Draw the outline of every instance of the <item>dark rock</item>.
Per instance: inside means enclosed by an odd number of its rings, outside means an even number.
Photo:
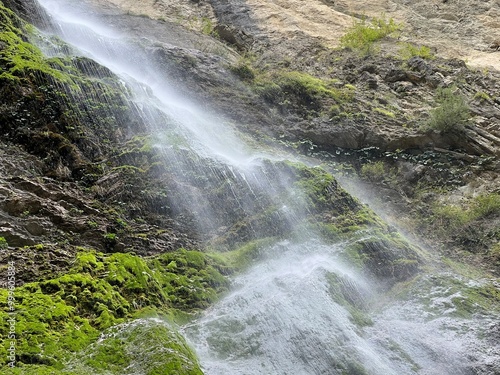
[[[28,222],[25,226],[26,230],[31,234],[35,236],[41,236],[45,234],[46,232],[45,227],[36,222],[32,221],[30,222]]]
[[[4,237],[9,245],[13,247],[21,247],[33,245],[36,243],[29,235],[25,234],[24,235],[25,231],[19,227],[15,225],[9,224],[4,224],[2,227],[0,223],[0,237]]]
[[[405,71],[401,69],[393,68],[388,71],[384,78],[385,81],[390,83],[400,81],[406,81],[407,79],[407,75]]]
[[[3,0],[3,4],[8,8],[14,11],[15,13],[26,21],[35,25],[40,28],[45,29],[53,26],[54,24],[49,16],[36,0]]]
[[[413,56],[415,57],[410,58],[407,62],[409,68],[414,71],[420,72],[426,75],[432,75],[434,71],[431,65],[424,60],[423,58],[417,56]]]
[[[414,88],[415,87],[413,83],[411,82],[403,81],[399,81],[394,83],[390,86],[397,92],[400,93],[406,93],[411,92]]]
[[[89,58],[81,56],[73,58],[72,62],[76,68],[80,70],[82,73],[91,77],[102,78],[109,77],[114,77],[114,74],[107,68]]]
[[[363,72],[360,77],[360,81],[363,82],[365,82],[369,89],[377,89],[378,87],[378,82],[376,76],[375,76],[367,71],[363,71]]]
[[[245,50],[249,50],[252,44],[253,40],[243,31],[227,25],[219,24],[214,29],[220,39],[230,44],[235,46],[239,49],[244,51]]]
[[[379,73],[378,72],[379,68],[377,65],[373,64],[365,64],[367,65],[363,65],[359,70],[361,72],[367,72],[373,74]]]
[[[425,76],[423,73],[419,73],[411,71],[407,71],[409,72],[406,72],[406,80],[415,84],[421,83],[425,81]]]

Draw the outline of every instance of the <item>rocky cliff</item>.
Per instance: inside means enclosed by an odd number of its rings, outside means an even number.
[[[500,112],[498,51],[491,47],[498,36],[498,1],[373,2],[369,6],[342,1],[312,1],[306,8],[301,2],[217,1],[205,2],[149,1],[93,0],[96,11],[117,30],[124,30],[170,78],[179,91],[224,115],[229,123],[261,144],[322,162],[325,170],[287,162],[267,162],[262,173],[301,188],[311,209],[300,224],[318,231],[332,242],[356,237],[344,256],[356,263],[362,272],[374,276],[383,291],[415,277],[431,259],[401,238],[393,226],[422,241],[440,256],[476,265],[481,275],[493,279],[500,271]],[[89,58],[82,57],[50,32],[56,27],[52,19],[33,1],[5,0],[0,8],[0,255],[3,281],[7,282],[7,264],[14,264],[19,333],[15,373],[119,373],[131,363],[131,346],[147,337],[151,344],[149,361],[135,359],[135,372],[201,374],[197,359],[173,326],[158,325],[158,316],[165,321],[183,322],[210,305],[231,286],[227,276],[240,271],[258,257],[263,246],[289,234],[293,225],[283,219],[278,206],[265,196],[256,197],[252,215],[244,215],[238,205],[247,188],[245,178],[180,146],[168,152],[191,173],[179,173],[165,158],[134,100],[114,73]],[[496,311],[500,305],[497,288],[490,288],[486,294],[475,293],[473,304]],[[189,200],[200,201],[200,211],[216,212],[218,219],[201,223],[183,202]],[[2,290],[3,334],[8,334],[8,288]],[[389,224],[342,188],[332,174],[375,209]],[[293,193],[280,191],[279,182],[273,185],[280,200],[293,202]],[[0,352],[0,363],[9,372],[6,342]],[[480,365],[475,373],[495,373]],[[208,179],[205,169],[219,171]],[[376,235],[361,238],[367,229]]]

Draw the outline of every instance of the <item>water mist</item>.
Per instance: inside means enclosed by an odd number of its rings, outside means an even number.
[[[440,329],[444,326],[456,324],[448,317],[428,323],[421,315],[422,308],[416,304],[380,306],[377,282],[372,276],[361,273],[342,256],[346,247],[359,240],[359,236],[331,245],[304,223],[311,209],[294,180],[284,169],[275,167],[276,158],[255,150],[223,118],[180,93],[178,86],[148,54],[146,44],[104,24],[99,15],[84,4],[68,1],[40,0],[57,24],[57,33],[80,53],[104,65],[121,78],[134,106],[139,109],[150,132],[156,136],[156,146],[168,161],[177,180],[182,181],[191,175],[207,184],[225,184],[235,204],[227,205],[206,201],[203,188],[189,190],[179,183],[178,211],[189,211],[196,220],[197,229],[209,238],[216,238],[218,228],[230,226],[236,221],[248,220],[248,241],[278,235],[281,239],[260,249],[260,260],[233,280],[234,289],[219,302],[207,310],[201,318],[186,325],[182,330],[197,352],[206,375],[309,374],[371,374],[375,375],[408,374],[466,374],[467,362],[464,358],[465,347],[457,335]],[[269,224],[261,225],[253,218],[268,207],[278,208]]]

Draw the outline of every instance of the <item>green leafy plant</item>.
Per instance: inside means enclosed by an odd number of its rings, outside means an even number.
[[[251,66],[244,61],[240,61],[237,65],[230,66],[229,69],[240,78],[245,81],[250,81],[254,79],[255,78],[255,74]]]
[[[420,57],[429,60],[434,59],[434,56],[431,51],[429,47],[423,46],[417,46],[410,43],[403,43],[400,50],[399,49],[399,54],[402,59],[407,60],[413,57]]]
[[[355,20],[353,26],[348,30],[346,34],[341,37],[341,46],[345,48],[349,48],[360,51],[365,54],[373,53],[373,46],[375,42],[397,31],[402,29],[402,25],[395,22],[392,18],[388,20],[384,18],[375,18],[370,21],[372,22],[367,22],[366,18],[359,20]]]
[[[444,132],[449,132],[455,130],[462,130],[470,118],[470,111],[467,103],[464,97],[460,94],[456,88],[452,87],[453,88],[444,88],[438,89],[436,100],[439,106],[430,111],[430,118],[427,123],[428,128]]]
[[[386,173],[385,167],[383,162],[382,161],[378,161],[376,162],[368,163],[363,165],[361,168],[361,175],[366,178],[373,181],[379,181],[383,180]]]

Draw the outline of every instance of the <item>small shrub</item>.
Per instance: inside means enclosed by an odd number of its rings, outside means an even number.
[[[410,43],[404,43],[401,48],[399,52],[400,57],[405,60],[407,60],[415,56],[430,60],[435,58],[434,57],[429,47],[423,46],[416,46]]]
[[[448,231],[457,231],[477,220],[483,219],[491,215],[496,215],[500,214],[500,194],[496,193],[491,193],[489,194],[482,194],[472,199],[465,208],[457,205],[441,204],[436,204],[433,210],[432,222],[438,227]]]
[[[364,164],[361,169],[361,175],[366,178],[373,181],[379,181],[383,180],[386,174],[386,172],[384,164],[382,161],[378,161],[372,163]]]
[[[4,237],[0,237],[0,249],[6,249],[8,247],[8,243],[6,239]]]
[[[374,18],[369,24],[364,17],[362,20],[356,20],[353,25],[344,36],[341,37],[341,46],[345,48],[349,48],[360,51],[367,54],[373,51],[373,44],[377,41],[401,29],[402,25],[395,22],[392,18],[388,20],[381,18]]]
[[[106,233],[104,236],[105,239],[111,241],[116,241],[116,237],[117,237],[115,233]]]
[[[462,208],[458,206],[452,205],[441,205],[437,204],[433,209],[433,216],[432,220],[435,225],[436,229],[448,230],[452,231],[456,230],[472,220],[470,212],[466,211]]]
[[[461,94],[455,92],[455,88],[447,88],[443,89],[439,89],[437,95],[436,99],[440,106],[430,111],[430,118],[427,124],[429,128],[443,132],[448,132],[454,130],[462,130],[470,118],[470,111],[465,99]]]
[[[218,37],[218,35],[216,31],[213,23],[211,19],[207,17],[203,17],[201,21],[202,25],[202,29],[201,32],[206,35],[209,35],[214,37]]]
[[[492,214],[500,214],[500,194],[496,193],[492,193],[490,194],[484,194],[477,196],[474,200],[473,205],[473,209],[474,213],[478,218],[485,217]]]
[[[255,78],[255,74],[252,68],[247,64],[243,62],[240,62],[239,64],[230,67],[230,70],[240,78],[245,81],[250,81],[254,79]]]

